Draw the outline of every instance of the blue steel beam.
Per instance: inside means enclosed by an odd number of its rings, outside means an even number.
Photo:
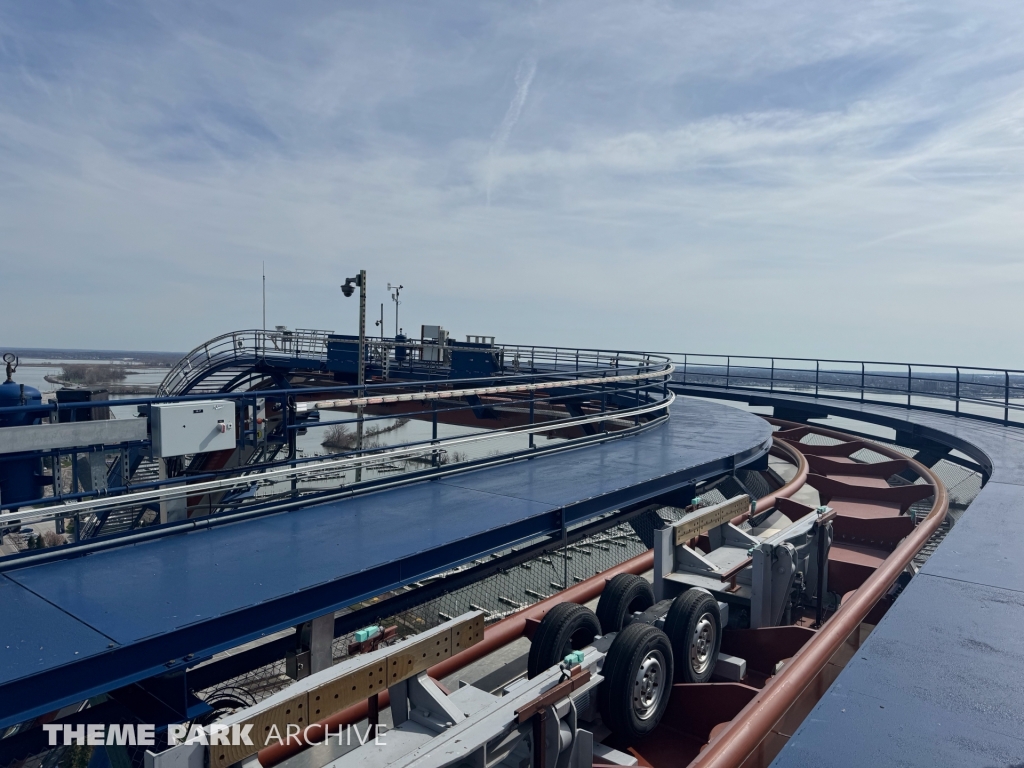
[[[0,728],[138,680],[190,666],[213,654],[520,543],[559,532],[565,526],[656,497],[760,458],[770,448],[771,430],[760,418],[726,406],[680,399],[667,423],[639,434],[557,454],[226,525],[7,571],[0,579],[0,691]]]

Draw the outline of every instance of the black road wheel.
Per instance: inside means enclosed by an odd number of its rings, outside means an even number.
[[[604,679],[599,692],[599,705],[603,721],[612,731],[628,740],[638,739],[656,728],[668,705],[671,693],[673,676],[673,657],[671,643],[665,633],[651,625],[636,623],[628,626],[615,637],[606,657],[602,671]]]
[[[635,612],[648,610],[654,603],[654,596],[651,584],[641,577],[633,574],[618,574],[607,583],[600,597],[596,612],[604,634],[609,634],[621,630],[627,616]]]
[[[528,675],[531,679],[538,674],[558,664],[573,650],[579,650],[591,644],[595,637],[600,634],[600,625],[596,616],[589,608],[572,603],[561,603],[552,608],[540,622],[532,641],[528,659]]]
[[[718,659],[721,642],[721,615],[717,600],[708,591],[698,588],[691,588],[674,599],[665,620],[664,629],[671,641],[675,660],[675,678],[677,682],[690,683],[704,683],[710,679]]]

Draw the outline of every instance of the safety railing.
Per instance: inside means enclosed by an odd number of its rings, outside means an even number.
[[[664,353],[677,365],[672,382],[683,385],[828,397],[889,404],[905,407],[949,413],[1011,425],[1024,425],[1024,370],[947,365],[795,358],[740,356],[680,353]]]
[[[334,332],[322,330],[275,330],[247,329],[224,334],[208,341],[189,352],[169,371],[157,389],[160,396],[183,395],[216,371],[237,372],[248,368],[269,366],[284,369],[327,370],[328,346]],[[480,351],[494,355],[495,375],[514,375],[550,371],[575,371],[611,368],[644,367],[667,363],[665,357],[641,352],[624,352],[567,348],[538,345],[492,345],[479,345]],[[368,366],[377,366],[375,373],[394,373],[414,366],[428,373],[436,374],[450,366],[453,352],[463,346],[458,342],[439,344],[430,340],[412,340],[401,342],[369,335],[365,340],[365,361]],[[355,347],[354,337],[336,336],[336,342]],[[226,383],[218,381],[218,385],[232,382],[230,372]]]
[[[276,411],[278,418],[275,435],[288,457],[256,466],[234,466],[93,491],[65,493],[55,487],[56,495],[0,506],[0,531],[40,522],[73,520],[76,535],[100,515],[182,500],[199,514],[214,514],[295,501],[359,491],[566,448],[647,428],[665,419],[674,396],[666,387],[674,369],[670,363],[647,356],[572,355],[568,364],[563,350],[537,348],[531,359],[537,372],[458,380],[445,379],[346,386],[249,391],[215,396],[235,406],[236,450],[257,445],[256,413]],[[429,438],[385,445],[367,443],[318,456],[297,456],[296,437],[303,431],[340,426],[360,428],[377,421],[396,418],[417,419],[432,424]],[[149,453],[148,440],[131,444],[56,449],[40,454],[54,468],[68,455],[74,465],[79,454],[87,452],[121,455],[129,448]],[[492,408],[491,418],[497,419],[496,427],[439,435],[438,422],[466,423],[453,412],[472,411],[478,416]],[[91,409],[100,406],[141,406],[142,411],[158,403],[188,402],[211,395],[126,399],[89,403]],[[55,421],[66,403],[0,408],[0,412],[27,410]],[[347,411],[342,419],[321,420],[321,413]],[[534,439],[538,434],[551,438],[541,447]]]
[[[269,359],[279,363],[285,363],[291,359],[326,361],[327,341],[333,331],[300,329],[267,331],[259,329],[248,329],[224,334],[208,341],[189,352],[171,368],[158,388],[158,395],[169,395],[180,394],[207,372],[240,363],[251,364]]]

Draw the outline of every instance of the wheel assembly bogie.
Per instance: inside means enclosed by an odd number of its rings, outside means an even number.
[[[528,677],[532,679],[545,670],[562,662],[568,654],[590,645],[601,632],[599,621],[594,612],[584,606],[571,603],[560,603],[552,608],[543,618],[532,639],[528,662]]]
[[[692,588],[675,597],[664,619],[664,630],[671,640],[676,661],[676,681],[683,683],[704,683],[709,681],[714,672],[719,655],[722,636],[722,626],[721,613],[718,602],[710,592],[699,588]]]
[[[629,621],[634,614],[648,610],[654,603],[654,595],[651,585],[645,578],[632,574],[622,573],[609,580],[601,594],[596,611],[604,635],[621,630]]]
[[[670,641],[663,631],[652,625],[633,623],[617,634],[608,651],[602,670],[604,681],[599,690],[598,701],[602,719],[612,732],[627,739],[637,739],[649,734],[657,727],[667,707],[671,694],[673,675],[673,654]]]

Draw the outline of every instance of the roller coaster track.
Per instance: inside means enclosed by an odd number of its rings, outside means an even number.
[[[814,513],[812,508],[790,499],[808,485],[837,510],[829,562],[829,583],[843,593],[841,608],[818,629],[800,626],[726,632],[722,649],[749,658],[754,669],[742,683],[675,684],[668,714],[656,732],[631,748],[642,764],[659,767],[679,765],[767,766],[784,743],[777,734],[792,732],[806,711],[825,692],[845,663],[841,652],[844,647],[856,649],[896,598],[891,588],[945,517],[948,499],[942,481],[926,467],[887,447],[822,428],[769,419],[777,428],[773,453],[793,464],[794,474],[790,481],[758,500],[753,511],[759,518],[774,510],[796,516]],[[655,555],[649,551],[587,581],[511,615],[486,629],[484,642],[430,669],[429,674],[440,681],[525,635],[559,602],[585,603],[597,597],[608,580],[619,573],[643,573],[652,567]],[[368,710],[365,702],[333,714],[312,726],[313,742],[325,731],[364,720]],[[297,744],[265,748],[258,756],[263,768],[270,768],[304,750]],[[890,484],[886,479],[909,471],[924,481],[919,485]],[[929,510],[920,523],[906,514],[913,504],[931,499]],[[751,516],[749,512],[733,520],[738,526]],[[389,705],[386,692],[379,698],[378,707]],[[763,742],[772,732],[776,735],[769,744]]]
[[[851,370],[840,370],[844,361],[783,361],[780,357],[755,366],[754,359],[609,351],[507,346],[500,349],[506,361],[516,359],[515,368],[480,386],[450,381],[444,389],[409,383],[409,391],[310,390],[295,403],[295,412],[435,403],[456,398],[522,396],[557,388],[573,389],[589,397],[615,382],[645,389],[645,401],[604,414],[590,412],[563,420],[569,427],[618,420],[638,433],[657,422],[676,394],[771,404],[788,415],[803,407],[805,417],[839,414],[892,426],[903,439],[933,436],[945,428],[958,434],[948,442],[971,458],[950,458],[989,477],[1000,469],[992,444],[1013,442],[1010,426],[1024,422],[1024,372],[907,366],[905,377],[881,363],[856,363]],[[898,595],[897,581],[942,526],[948,506],[947,491],[931,466],[864,436],[776,418],[773,453],[785,456],[796,468],[796,479],[757,502],[757,513],[773,510],[793,515],[813,510],[789,498],[806,485],[837,511],[837,543],[829,568],[835,584],[847,586],[840,609],[819,629],[803,628],[803,642],[775,649],[785,652],[746,686],[751,689],[727,705],[709,688],[674,691],[672,712],[701,726],[689,734],[702,747],[692,766],[767,765],[815,701],[822,696],[842,666],[840,660],[858,646]],[[192,351],[164,379],[161,396],[230,394],[266,380],[287,387],[294,372],[323,373],[328,333],[243,331],[216,338]],[[491,650],[522,635],[531,619],[540,618],[552,603],[546,600],[487,629]],[[192,481],[186,489],[148,488],[145,500],[154,501],[204,490],[232,489],[252,479],[227,477]],[[112,499],[71,500],[58,514],[107,509]],[[600,593],[600,585],[587,583],[556,598],[585,601]],[[444,676],[479,657],[458,656],[432,672]],[[615,568],[639,573],[651,568],[650,553]],[[399,448],[397,455],[428,454],[444,441]],[[332,469],[367,462],[367,458],[337,457],[323,464]],[[495,435],[544,432],[549,424],[495,431]],[[281,478],[297,477],[309,470],[294,466],[278,469]],[[971,434],[986,434],[988,448],[971,449]],[[565,447],[613,440],[615,435],[600,435]],[[652,743],[648,760],[654,765],[666,764]],[[333,715],[330,724],[360,715],[354,711]],[[961,436],[951,423],[975,421]],[[548,379],[514,378],[524,369]],[[395,348],[383,343],[378,351],[382,360]],[[503,466],[504,458],[481,463],[479,467]],[[25,557],[13,569],[38,562]],[[63,559],[46,554],[37,564]],[[701,705],[705,713],[695,713],[692,701]]]

